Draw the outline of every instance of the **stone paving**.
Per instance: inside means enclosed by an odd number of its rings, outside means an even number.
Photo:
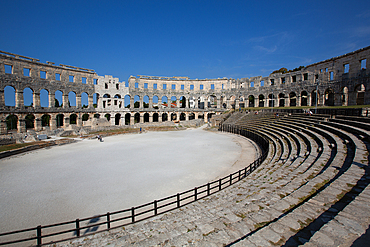
[[[269,156],[259,169],[243,180],[217,193],[196,202],[162,215],[137,223],[117,229],[82,237],[74,240],[58,243],[56,246],[227,246],[349,246],[367,231],[370,223],[370,186],[370,169],[368,165],[369,145],[365,138],[351,132],[321,123],[322,119],[310,119],[299,116],[282,118],[277,120],[265,118],[264,122],[253,121],[253,125],[259,127],[260,133],[264,133],[271,141]],[[253,128],[244,124],[242,128]],[[238,120],[240,124],[246,120]],[[366,129],[362,134],[367,135]]]

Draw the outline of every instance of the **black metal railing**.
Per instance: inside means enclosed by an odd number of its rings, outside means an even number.
[[[250,131],[231,125],[221,125],[220,130],[242,135],[251,139],[259,145],[262,151],[260,156],[253,162],[244,168],[217,180],[189,190],[139,206],[114,212],[108,212],[105,214],[49,225],[40,226],[21,230],[3,233],[0,233],[0,245],[6,245],[27,242],[31,242],[29,244],[40,246],[73,239],[81,236],[85,236],[112,229],[121,227],[153,217],[184,206],[188,204],[196,201],[213,194],[239,181],[249,175],[260,166],[267,156],[269,147],[269,143],[266,138],[255,132]]]

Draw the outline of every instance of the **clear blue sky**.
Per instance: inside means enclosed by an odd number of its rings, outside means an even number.
[[[191,78],[216,78],[220,77],[237,78],[256,76],[267,76],[274,70],[284,67],[291,69],[341,55],[370,45],[370,1],[230,1],[180,1],[176,0],[166,1],[75,1],[35,1],[1,0],[0,5],[0,15],[1,27],[0,50],[37,58],[44,62],[48,61],[93,69],[100,75],[110,74],[125,82],[130,75],[187,76]]]

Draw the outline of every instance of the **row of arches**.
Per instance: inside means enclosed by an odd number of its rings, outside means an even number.
[[[42,107],[70,107],[72,106],[86,108],[95,104],[96,107],[98,98],[98,94],[96,93],[92,95],[92,97],[87,94],[89,93],[84,92],[79,95],[77,95],[75,91],[71,91],[67,94],[63,94],[62,90],[56,90],[54,94],[50,94],[48,90],[42,88],[39,93],[35,93],[31,88],[27,87],[22,91],[16,91],[14,87],[10,86],[6,86],[4,89],[4,100],[6,106],[29,107],[39,106]]]
[[[47,114],[28,114],[24,115],[9,114],[5,119],[6,126],[7,130],[18,130],[18,132],[24,132],[28,129],[32,129],[39,131],[45,127],[49,127],[49,129],[55,129],[61,127],[68,127],[69,125],[84,126],[89,119],[94,118],[106,118],[110,125],[114,125],[118,126],[125,125],[131,125],[139,123],[161,122],[172,121],[186,121],[196,119],[203,119],[207,122],[208,119],[212,117],[215,113],[185,112],[131,112],[127,113],[89,113],[79,114],[73,113],[69,114],[63,113],[55,114],[57,113]]]

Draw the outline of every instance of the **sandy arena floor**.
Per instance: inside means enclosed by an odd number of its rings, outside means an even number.
[[[0,232],[9,231],[82,218],[132,207],[175,194],[204,184],[238,170],[250,163],[254,160],[256,151],[254,145],[247,139],[227,133],[217,133],[205,131],[200,128],[181,131],[157,132],[113,136],[105,138],[103,143],[93,140],[84,140],[77,143],[41,150],[0,160],[0,217],[1,221]]]

